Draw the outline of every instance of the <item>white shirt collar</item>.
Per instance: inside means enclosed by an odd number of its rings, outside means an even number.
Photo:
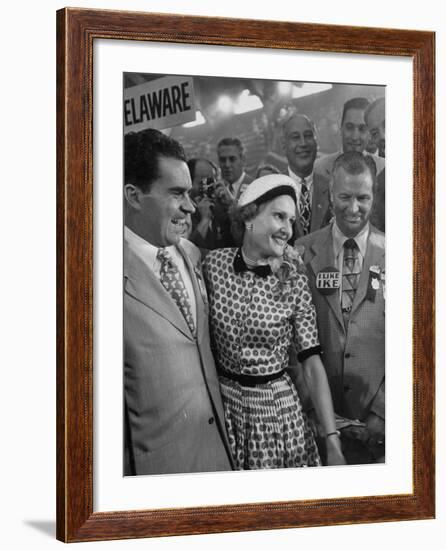
[[[228,183],[229,186],[234,190],[235,194],[237,193],[244,179],[246,174],[245,171],[242,171],[241,175],[236,181],[231,184]]]
[[[370,153],[365,149],[363,149],[362,154],[364,156],[371,156],[372,158],[376,156],[378,156],[372,153]],[[339,156],[344,153],[343,149],[342,151],[338,151],[338,152],[334,154],[337,156]]]
[[[237,181],[232,184],[233,186],[237,186],[241,185],[242,182],[246,174],[245,171],[242,171],[241,176],[239,177]]]
[[[337,224],[335,220],[332,229],[334,252],[335,258],[339,258],[338,257],[340,253],[343,248],[344,242],[349,239],[342,233]],[[367,246],[367,242],[369,234],[370,227],[368,222],[363,229],[354,237],[354,239],[359,249],[361,256],[365,257]]]
[[[157,258],[159,248],[153,245],[141,237],[125,226],[124,229],[124,239],[133,252],[151,271],[156,277],[160,277],[161,262]],[[169,253],[173,261],[178,268],[186,289],[191,306],[191,310],[195,324],[197,321],[197,304],[192,279],[185,261],[180,251],[177,246],[172,245],[168,247],[164,247]]]
[[[155,272],[157,271],[158,263],[157,256],[159,248],[153,245],[127,227],[128,226],[124,226],[124,239],[132,251],[140,258],[141,258],[150,269]],[[176,247],[173,245],[164,248],[174,257],[177,255]]]
[[[288,168],[288,172],[289,176],[293,179],[298,186],[299,190],[300,190],[302,183],[302,179],[305,179],[305,183],[308,189],[312,188],[313,180],[313,170],[307,177],[303,178],[292,171],[292,170],[289,165]]]

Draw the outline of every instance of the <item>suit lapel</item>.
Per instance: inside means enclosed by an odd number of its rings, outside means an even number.
[[[366,254],[364,260],[361,274],[354,300],[352,306],[351,315],[358,308],[365,298],[369,282],[369,277],[370,267],[373,265],[383,265],[384,250],[376,244],[376,233],[371,225],[367,245]]]
[[[179,330],[187,337],[193,340],[193,336],[180,310],[170,295],[162,285],[159,280],[143,261],[134,254],[126,244],[124,246],[124,276],[126,280],[125,285],[125,291],[167,320]]]
[[[335,267],[332,237],[332,226],[329,225],[317,241],[314,242],[311,248],[314,255],[310,262],[315,278],[322,269],[329,267]],[[343,330],[345,330],[343,318],[340,305],[339,291],[327,295],[323,295],[323,299],[325,299],[329,305]]]

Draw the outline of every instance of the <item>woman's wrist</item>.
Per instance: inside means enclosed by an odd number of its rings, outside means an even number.
[[[331,437],[336,437],[340,438],[341,434],[339,430],[334,430],[325,434],[326,439],[330,438]]]
[[[336,430],[336,431],[331,432],[327,433],[325,437],[326,441],[327,450],[334,450],[338,452],[341,452],[341,443],[340,432]]]

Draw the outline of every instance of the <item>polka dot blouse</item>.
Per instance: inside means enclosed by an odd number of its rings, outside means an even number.
[[[237,248],[212,250],[205,258],[204,271],[209,294],[211,327],[211,334],[218,366],[228,371],[248,375],[269,375],[284,369],[288,364],[288,347],[293,341],[301,358],[312,354],[313,349],[317,352],[319,348],[315,309],[313,305],[306,275],[297,271],[286,285],[281,285],[275,274],[271,274],[263,278],[248,270],[240,273],[234,271],[233,265]]]

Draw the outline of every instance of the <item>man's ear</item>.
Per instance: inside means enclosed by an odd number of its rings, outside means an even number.
[[[332,206],[333,204],[333,192],[334,182],[333,175],[330,176],[329,187],[329,199]]]
[[[139,188],[132,184],[124,184],[124,196],[126,201],[129,206],[136,210],[141,210],[141,192]]]
[[[284,133],[282,129],[280,129],[280,133],[279,142],[283,153],[285,153],[286,149],[285,140],[286,142]]]

